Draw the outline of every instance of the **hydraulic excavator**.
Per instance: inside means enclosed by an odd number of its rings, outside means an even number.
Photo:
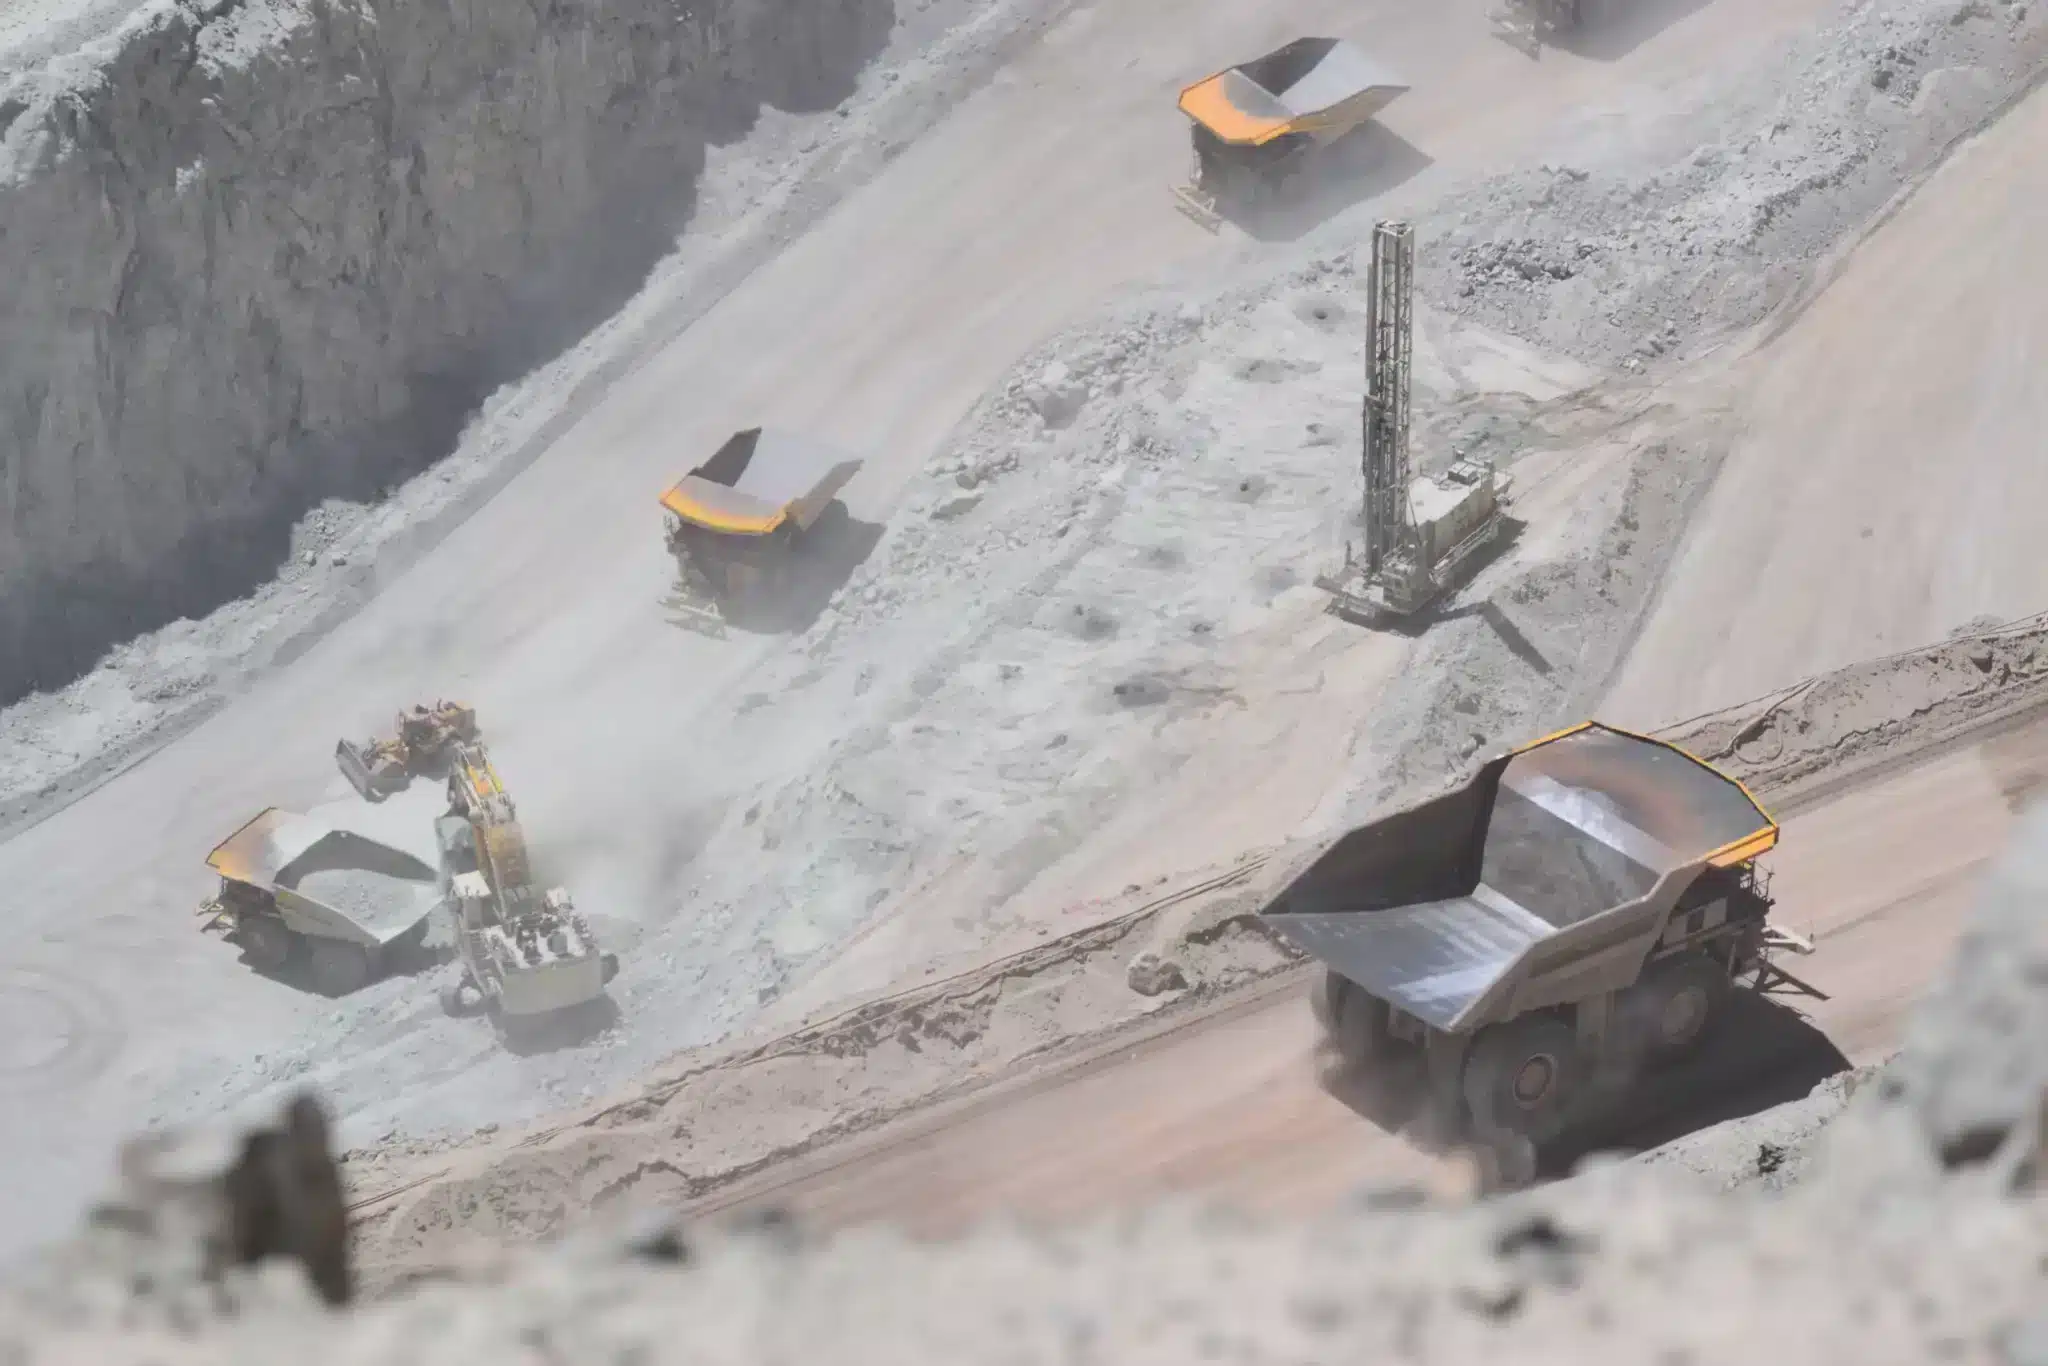
[[[599,952],[593,935],[564,888],[541,889],[533,879],[525,837],[510,795],[480,741],[456,745],[448,774],[449,814],[437,821],[444,895],[455,920],[462,977],[442,998],[451,1014],[487,1008],[508,1028],[520,1021],[553,1014],[598,998],[617,969],[616,956]]]

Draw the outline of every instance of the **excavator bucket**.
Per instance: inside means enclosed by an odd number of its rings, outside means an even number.
[[[408,776],[402,764],[377,746],[360,747],[344,738],[336,743],[335,758],[340,770],[360,796],[371,802],[378,802],[405,786]]]

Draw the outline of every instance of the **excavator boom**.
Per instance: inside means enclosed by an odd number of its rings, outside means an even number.
[[[451,808],[471,822],[479,868],[505,915],[519,914],[536,898],[525,838],[511,797],[482,743],[475,742],[458,745],[449,774],[449,796]]]

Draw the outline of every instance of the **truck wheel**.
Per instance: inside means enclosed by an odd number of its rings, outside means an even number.
[[[1653,966],[1634,990],[1638,995],[1633,1010],[1649,1029],[1651,1055],[1660,1062],[1674,1061],[1697,1051],[1721,1015],[1731,983],[1724,969],[1700,953],[1685,953]]]
[[[1581,1071],[1576,1033],[1570,1025],[1554,1016],[1529,1015],[1484,1029],[1476,1038],[1466,1061],[1462,1091],[1480,1137],[1506,1132],[1540,1143],[1561,1131]]]
[[[1356,985],[1347,982],[1336,1003],[1336,1026],[1331,1035],[1343,1060],[1352,1067],[1364,1069],[1384,1061],[1391,1050],[1392,1038],[1389,1028],[1389,1006]]]
[[[248,964],[257,971],[274,972],[282,968],[290,957],[294,940],[293,932],[273,916],[265,914],[242,915],[237,924],[237,941]]]
[[[344,941],[321,939],[310,942],[309,970],[314,986],[324,994],[337,997],[349,994],[366,984],[371,974],[371,958],[367,951],[358,945]]]
[[[1324,969],[1315,979],[1311,987],[1310,1006],[1314,1018],[1326,1034],[1334,1036],[1337,1030],[1338,1010],[1349,990],[1349,981],[1333,969]]]
[[[456,983],[443,987],[438,995],[443,1011],[451,1017],[462,1018],[476,1015],[485,1006],[483,994],[465,977]]]

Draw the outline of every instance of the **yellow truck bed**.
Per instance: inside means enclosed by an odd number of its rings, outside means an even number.
[[[737,535],[768,535],[790,522],[800,531],[809,527],[860,469],[862,462],[812,439],[757,427],[734,434],[713,456],[661,494],[662,507],[685,522],[712,531]]]
[[[1406,84],[1345,39],[1303,37],[1250,61],[1223,70],[1183,89],[1178,104],[1184,114],[1223,142],[1238,146],[1260,146],[1290,134],[1302,134],[1327,141],[1362,125],[1409,88]]]

